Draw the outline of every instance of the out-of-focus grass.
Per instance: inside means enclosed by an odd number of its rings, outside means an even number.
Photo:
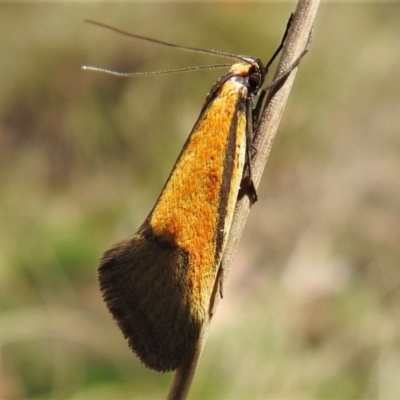
[[[215,71],[126,80],[80,70],[83,63],[126,71],[146,71],[217,62],[201,56],[177,52],[138,42],[81,22],[87,17],[151,36],[184,44],[255,55],[267,59],[280,39],[291,5],[255,4],[53,4],[4,4],[0,6],[0,74],[0,218],[0,398],[81,399],[164,398],[172,375],[148,372],[131,353],[105,309],[97,287],[96,270],[100,255],[111,243],[134,232],[150,210],[199,111],[208,89],[222,72]],[[400,55],[398,48],[400,5],[324,4],[318,15],[312,47],[302,63],[260,190],[260,201],[255,205],[232,271],[191,391],[191,398],[388,399],[400,398],[400,290],[400,137],[399,133]]]

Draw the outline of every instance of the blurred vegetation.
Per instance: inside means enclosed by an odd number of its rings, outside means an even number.
[[[150,372],[133,356],[101,301],[95,273],[101,253],[113,243],[135,231],[152,207],[213,82],[224,72],[214,71],[125,79],[80,70],[84,64],[124,71],[148,71],[219,62],[205,56],[175,51],[130,39],[82,22],[85,17],[176,43],[254,55],[266,60],[278,43],[293,5],[250,3],[200,4],[6,3],[0,4],[0,73],[0,212],[2,227],[0,234],[0,399],[93,399],[164,398],[173,375]],[[398,49],[400,10],[399,4],[323,4],[317,17],[311,52],[303,59],[266,171],[247,229],[230,275],[189,397],[196,399],[400,399],[400,117],[400,53]]]

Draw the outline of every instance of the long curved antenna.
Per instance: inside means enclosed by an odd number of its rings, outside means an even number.
[[[197,66],[190,67],[186,67],[182,68],[159,71],[140,72],[126,73],[117,72],[115,71],[102,68],[89,66],[82,66],[82,69],[87,70],[104,73],[120,77],[144,76],[149,76],[165,74],[199,70],[208,69],[214,69],[227,67],[231,67],[231,64],[217,64],[213,65]]]
[[[159,40],[136,34],[131,33],[107,24],[88,19],[85,19],[84,21],[116,32],[127,36],[159,44],[170,47],[177,48],[184,50],[189,51],[200,53],[210,54],[218,56],[236,59],[244,62],[249,64],[249,60],[244,57],[230,53],[216,50],[198,48],[189,46],[179,45]]]

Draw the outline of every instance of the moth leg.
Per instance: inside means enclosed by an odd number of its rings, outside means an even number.
[[[224,280],[225,273],[224,272],[224,268],[223,261],[221,261],[220,266],[218,270],[217,277],[219,288],[219,294],[221,299],[223,299]]]
[[[246,194],[248,195],[252,205],[257,201],[257,193],[252,177],[251,161],[252,159],[252,150],[253,146],[252,144],[254,131],[253,128],[253,112],[252,99],[248,98],[246,102],[246,114],[247,112],[246,121],[246,157],[244,173],[240,187],[239,194],[239,200]]]

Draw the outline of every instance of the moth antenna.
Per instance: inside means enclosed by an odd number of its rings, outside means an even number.
[[[135,38],[166,46],[180,49],[193,52],[208,54],[224,57],[236,59],[244,62],[247,64],[250,62],[245,57],[227,52],[209,49],[206,49],[189,46],[180,45],[171,43],[156,39],[136,34],[131,33],[127,31],[117,28],[107,24],[88,19],[85,19],[84,22],[90,23],[113,31],[126,36]]]
[[[219,68],[230,67],[232,64],[216,64],[214,65],[198,66],[181,68],[168,70],[158,71],[138,72],[128,73],[119,72],[103,68],[88,66],[82,66],[82,69],[92,71],[104,73],[115,76],[122,77],[145,76],[150,76],[166,74],[173,73],[177,73],[189,71],[194,71],[206,69],[215,69]]]

